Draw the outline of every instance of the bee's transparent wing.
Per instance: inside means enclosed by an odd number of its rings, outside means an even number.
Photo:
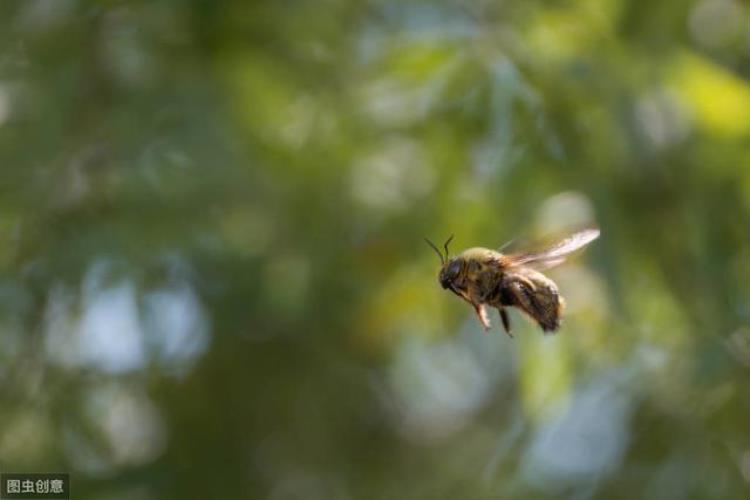
[[[541,271],[555,267],[565,262],[566,258],[564,257],[554,258],[556,259],[544,260],[538,260],[532,261],[527,263],[527,265],[537,270]]]
[[[562,240],[544,251],[513,254],[506,256],[510,265],[523,265],[527,264],[542,268],[548,268],[553,267],[562,263],[567,255],[583,247],[599,237],[600,233],[599,229],[587,229],[576,233]]]

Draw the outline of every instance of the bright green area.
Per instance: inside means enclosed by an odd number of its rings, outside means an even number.
[[[0,472],[70,472],[75,499],[313,499],[748,498],[750,485],[750,6],[736,0],[661,1],[591,0],[565,1],[132,1],[26,0],[0,4]],[[493,313],[493,331],[483,333],[469,307],[437,285],[438,260],[422,236],[441,242],[455,233],[452,249],[534,240],[595,223],[603,235],[582,254],[551,273],[568,302],[564,326],[557,336],[545,336],[521,314],[512,313],[516,339],[505,337]]]

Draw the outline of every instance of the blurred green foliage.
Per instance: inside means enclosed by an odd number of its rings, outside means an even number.
[[[224,1],[24,0],[0,3],[0,435],[0,471],[70,471],[75,498],[135,499],[202,498],[336,499],[657,498],[746,498],[750,490],[750,305],[750,84],[750,10],[738,0],[661,1],[589,0],[553,1]],[[517,236],[529,241],[592,223],[604,234],[581,258],[551,273],[570,304],[559,335],[543,337],[531,322],[514,313],[518,335],[512,341],[497,328],[484,335],[469,309],[436,284],[437,260],[421,237],[440,241],[455,232],[454,251],[477,245],[495,247]]]

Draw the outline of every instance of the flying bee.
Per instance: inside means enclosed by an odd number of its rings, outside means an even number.
[[[599,237],[600,231],[596,229],[588,229],[575,233],[542,251],[515,253],[506,255],[498,251],[479,247],[467,249],[455,257],[450,257],[448,248],[453,236],[444,243],[444,254],[430,241],[425,239],[442,260],[438,279],[442,287],[451,291],[472,305],[484,329],[489,331],[490,323],[486,306],[498,309],[506,333],[512,337],[511,324],[506,308],[511,307],[518,308],[536,321],[545,333],[553,333],[559,329],[565,302],[559,293],[557,285],[540,271],[561,264],[568,254],[583,247]]]

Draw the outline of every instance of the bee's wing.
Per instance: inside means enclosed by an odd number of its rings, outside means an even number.
[[[562,240],[544,251],[536,252],[522,253],[507,255],[509,265],[521,265],[528,264],[543,268],[549,268],[560,264],[565,261],[565,256],[581,248],[596,239],[600,234],[599,229],[587,229],[576,233]]]
[[[565,262],[565,257],[560,257],[555,259],[545,260],[538,260],[532,261],[527,263],[527,265],[534,269],[541,271],[555,267]]]

